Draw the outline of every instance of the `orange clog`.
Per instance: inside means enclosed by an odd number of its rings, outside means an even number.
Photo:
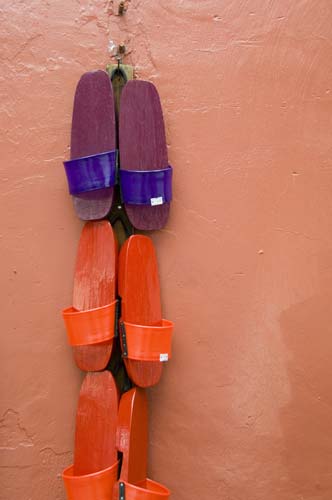
[[[113,487],[118,477],[118,460],[116,443],[117,420],[119,400],[118,390],[112,374],[108,371],[88,373],[85,377],[80,392],[76,418],[76,425],[74,459],[74,464],[64,470],[63,477],[68,500],[109,500],[112,496]]]
[[[110,358],[113,345],[116,305],[116,277],[117,245],[112,227],[108,221],[87,222],[82,231],[77,254],[73,295],[73,306],[64,310],[63,314],[69,342],[73,347],[75,361],[79,368],[86,371],[95,371],[104,369]]]
[[[74,460],[74,475],[89,474],[103,470],[113,465],[117,461],[116,439],[117,421],[119,398],[117,387],[112,374],[108,371],[101,372],[91,372],[86,375],[81,388],[79,398],[76,417]]]
[[[167,488],[158,483],[146,478],[147,472],[148,425],[148,409],[147,398],[145,390],[141,388],[135,387],[122,395],[120,402],[119,409],[117,427],[117,435],[116,440],[118,451],[122,453],[122,462],[119,481],[114,485],[113,500],[168,500],[170,492]]]
[[[148,237],[141,235],[132,235],[121,248],[119,262],[119,293],[121,300],[120,337],[124,361],[129,376],[134,383],[141,387],[149,387],[155,385],[161,377],[163,362],[168,360],[171,355],[171,341],[173,326],[172,322],[162,319],[157,261],[152,241]]]
[[[116,443],[118,451],[122,453],[121,477],[125,480],[133,484],[138,484],[145,480],[147,472],[148,431],[148,404],[145,390],[137,387],[135,387],[122,395],[120,401],[117,423]]]

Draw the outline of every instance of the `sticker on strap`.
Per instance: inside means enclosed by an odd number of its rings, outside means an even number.
[[[168,353],[161,353],[160,356],[160,362],[164,362],[168,361]]]
[[[163,197],[161,196],[159,197],[151,198],[150,201],[151,202],[151,206],[153,206],[162,205],[163,203]]]

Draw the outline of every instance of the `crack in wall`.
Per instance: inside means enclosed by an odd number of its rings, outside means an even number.
[[[32,438],[29,434],[26,428],[22,425],[19,412],[18,412],[10,408],[5,411],[0,421],[0,450],[13,450],[21,446],[26,447],[30,447],[34,446]]]

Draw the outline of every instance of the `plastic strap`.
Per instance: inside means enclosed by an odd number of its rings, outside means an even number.
[[[159,170],[144,170],[140,171],[136,170],[127,170],[119,169],[122,199],[125,204],[145,205],[152,205],[150,206],[161,205],[170,202],[172,198],[172,167],[168,166],[167,168]]]
[[[99,471],[88,474],[78,475],[74,475],[74,465],[72,465],[63,471],[62,475],[68,499],[82,500],[88,499],[109,500],[113,498],[113,489],[116,483],[118,475],[119,461],[118,461],[111,466]]]
[[[107,152],[66,161],[64,163],[70,194],[75,195],[86,192],[110,187],[114,186],[116,179],[117,149]]]
[[[72,307],[63,310],[63,317],[66,327],[69,344],[73,346],[84,345],[89,345],[109,341],[114,337],[115,327],[115,321],[117,300],[108,305],[90,310],[79,311]]]
[[[161,484],[146,478],[142,485],[135,485],[121,479],[121,476],[117,484],[119,495],[117,496],[117,500],[168,500],[171,494],[170,490]]]
[[[120,320],[120,332],[123,352],[123,356],[129,359],[148,361],[168,361],[171,357],[171,343],[174,324],[170,321],[162,319],[162,326],[143,326],[130,323]]]

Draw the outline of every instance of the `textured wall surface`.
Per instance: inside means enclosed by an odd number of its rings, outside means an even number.
[[[71,303],[74,258],[82,223],[76,219],[67,191],[61,160],[68,157],[72,103],[76,82],[84,71],[104,67],[109,60],[108,41],[125,42],[130,52],[125,62],[135,64],[138,77],[154,81],[160,93],[165,115],[170,162],[175,166],[173,207],[168,227],[154,236],[160,265],[164,315],[176,322],[174,355],[159,386],[150,391],[151,414],[149,476],[171,487],[174,500],[213,498],[223,500],[331,500],[332,490],[332,162],[332,8],[330,0],[186,0],[132,0],[125,18],[112,15],[117,3],[98,0],[1,0],[0,5],[1,71],[0,75],[1,163],[1,317],[0,500],[65,500],[60,473],[72,459],[74,415],[81,378],[67,346],[59,310]]]

